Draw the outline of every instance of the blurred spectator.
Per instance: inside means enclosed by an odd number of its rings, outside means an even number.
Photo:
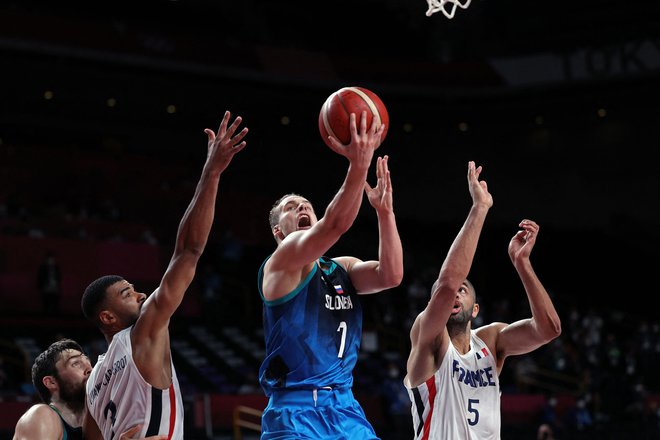
[[[555,436],[554,435],[553,430],[550,425],[546,424],[541,424],[538,429],[537,434],[537,440],[555,440]]]
[[[430,297],[431,285],[426,285],[420,275],[414,275],[411,282],[406,287],[406,294],[408,301],[408,306],[406,318],[403,320],[404,328],[410,328],[420,310],[423,310],[427,303]]]
[[[150,245],[155,246],[159,244],[158,240],[151,229],[147,228],[142,233],[141,237],[142,241]]]
[[[547,399],[547,400],[541,416],[541,420],[542,424],[548,426],[553,432],[560,430],[561,423],[558,417],[557,410],[557,401],[556,397],[552,396]]]
[[[572,433],[572,436],[579,438],[587,435],[592,431],[593,419],[591,413],[587,407],[587,403],[584,398],[581,398],[576,401],[576,405],[567,411],[566,416],[567,421],[565,425],[568,432]]]
[[[5,391],[9,388],[10,388],[9,377],[3,356],[0,356],[0,392]]]
[[[515,390],[512,392],[517,392],[526,393],[532,391],[529,385],[534,374],[538,367],[533,357],[529,356],[525,356],[523,357],[511,359],[512,370],[515,378]]]
[[[222,316],[222,301],[223,279],[212,263],[206,263],[203,267],[200,278],[202,302],[202,314],[207,323],[212,323],[217,322]]]
[[[232,230],[228,229],[224,233],[221,246],[222,246],[222,259],[226,262],[235,263],[239,263],[243,257],[244,251],[244,245],[242,241],[236,236]]]
[[[411,413],[411,406],[407,391],[403,383],[403,376],[399,367],[396,362],[390,361],[387,366],[386,375],[382,382],[381,391],[383,398],[384,411],[387,421],[387,434],[383,433],[383,440],[390,439],[411,438],[414,431],[410,415]]]
[[[62,292],[61,287],[61,271],[53,253],[48,251],[44,259],[38,268],[37,275],[37,286],[42,298],[43,309],[46,314],[54,315],[59,313],[59,305]]]

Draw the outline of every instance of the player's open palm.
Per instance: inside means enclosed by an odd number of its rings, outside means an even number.
[[[393,211],[393,205],[392,186],[390,172],[388,168],[388,156],[386,155],[383,157],[378,157],[376,170],[377,182],[376,186],[373,189],[368,182],[365,182],[365,192],[372,207],[378,211]]]
[[[246,146],[246,142],[242,140],[248,132],[248,127],[243,128],[240,132],[235,133],[243,119],[238,115],[233,122],[229,124],[231,113],[226,111],[218,129],[217,134],[208,128],[204,130],[208,137],[208,147],[207,160],[213,161],[214,166],[214,170],[221,172],[227,167],[234,155],[240,151]]]

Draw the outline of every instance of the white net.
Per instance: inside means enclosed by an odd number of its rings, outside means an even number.
[[[462,2],[459,0],[427,0],[429,8],[426,13],[427,16],[430,16],[435,13],[441,11],[447,18],[452,19],[454,16],[456,9],[459,8],[465,9],[470,5],[471,0],[463,0]]]

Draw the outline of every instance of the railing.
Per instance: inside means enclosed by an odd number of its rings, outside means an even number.
[[[242,440],[242,428],[261,433],[261,418],[263,411],[250,407],[242,405],[239,405],[234,408],[232,424],[233,430],[233,440]]]
[[[533,386],[539,389],[549,391],[558,394],[564,394],[578,395],[583,391],[584,385],[578,378],[568,375],[541,368],[534,368],[527,374],[518,378],[520,382]]]

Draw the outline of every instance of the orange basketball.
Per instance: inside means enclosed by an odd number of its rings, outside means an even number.
[[[362,87],[343,87],[329,96],[321,108],[318,122],[321,136],[326,145],[331,146],[327,136],[333,136],[345,145],[350,143],[350,114],[355,112],[358,131],[362,111],[366,111],[368,128],[375,123],[379,127],[382,123],[386,126],[382,137],[384,141],[389,125],[389,116],[386,107],[380,98],[373,92]]]

